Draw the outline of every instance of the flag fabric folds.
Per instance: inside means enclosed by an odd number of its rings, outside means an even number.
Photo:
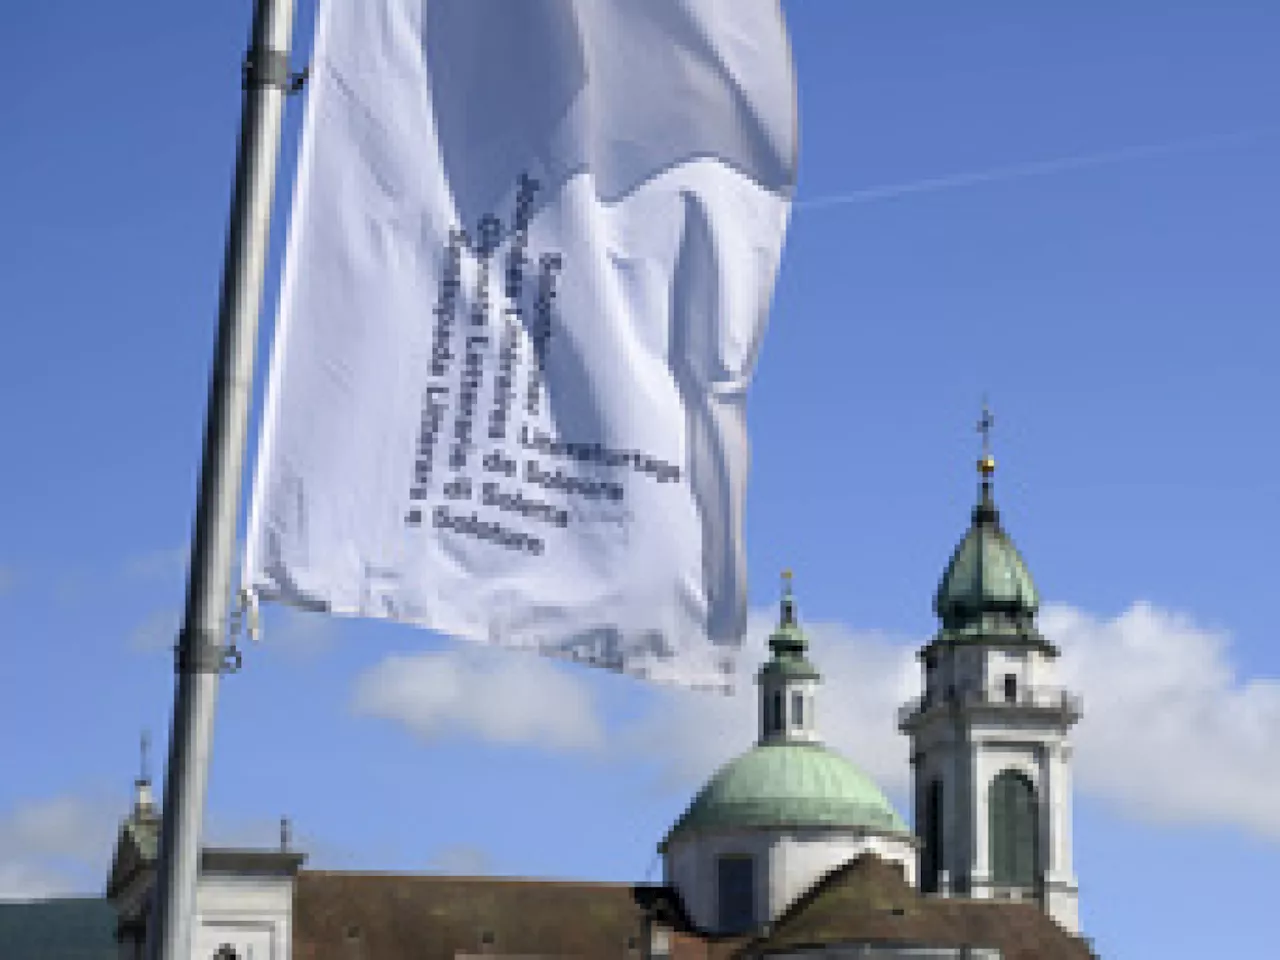
[[[245,586],[256,596],[336,613],[398,620],[474,640],[533,649],[665,682],[727,687],[747,616],[743,516],[748,454],[744,406],[778,266],[795,177],[795,86],[779,0],[323,0],[320,11],[244,564]]]

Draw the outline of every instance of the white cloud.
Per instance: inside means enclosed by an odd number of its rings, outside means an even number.
[[[0,818],[0,900],[28,900],[100,889],[106,878],[106,866],[112,851],[112,843],[118,824],[107,803],[99,803],[73,796],[62,796],[46,800],[29,802]]]
[[[430,739],[449,734],[462,734],[501,744],[538,746],[561,750],[597,749],[605,740],[591,691],[580,677],[535,654],[463,647],[449,652],[391,656],[357,679],[353,701],[355,713],[396,721],[421,738]]]
[[[1227,637],[1196,625],[1189,617],[1138,603],[1114,619],[1098,618],[1065,605],[1048,605],[1041,615],[1041,631],[1062,650],[1060,681],[1083,697],[1085,717],[1073,732],[1075,784],[1079,792],[1117,803],[1128,815],[1157,822],[1228,825],[1273,839],[1280,837],[1280,681],[1241,678],[1230,661]],[[923,640],[899,641],[832,623],[807,623],[813,659],[826,681],[818,705],[818,723],[828,743],[855,762],[893,796],[904,798],[909,784],[908,741],[896,731],[896,708],[919,691],[919,670],[914,655]],[[656,691],[651,711],[621,736],[634,754],[657,763],[668,785],[698,786],[723,761],[747,748],[755,734],[756,694],[750,675],[763,657],[772,614],[752,615],[739,694],[726,699],[666,690]]]
[[[1062,649],[1063,683],[1084,695],[1084,717],[1074,734],[1077,783],[1080,790],[1115,802],[1132,815],[1156,821],[1228,825],[1280,841],[1280,683],[1273,679],[1241,679],[1230,659],[1226,635],[1197,625],[1188,617],[1139,602],[1118,617],[1104,620],[1060,604],[1044,609],[1041,630]]]
[[[169,609],[158,611],[152,614],[130,632],[128,639],[129,645],[133,650],[140,652],[150,652],[171,650],[177,642],[179,632],[181,625],[181,614],[176,610]]]
[[[0,902],[9,901],[32,901],[67,895],[70,891],[67,878],[55,870],[21,862],[0,862]]]
[[[25,854],[35,854],[59,857],[76,857],[96,850],[102,836],[102,817],[82,799],[64,796],[38,804],[30,804],[19,808],[0,824],[0,849]]]
[[[1115,803],[1130,816],[1156,822],[1227,825],[1280,841],[1280,680],[1241,678],[1230,659],[1227,638],[1182,615],[1139,602],[1115,618],[1100,618],[1062,604],[1045,607],[1040,628],[1062,651],[1060,682],[1084,698],[1084,719],[1073,731],[1076,791]],[[625,761],[651,765],[667,789],[695,790],[720,765],[750,747],[756,735],[756,672],[775,613],[760,611],[751,615],[737,694],[728,697],[659,686],[647,687],[642,714],[605,732],[597,712],[590,673],[540,657],[470,647],[447,653],[392,657],[360,678],[354,702],[358,712],[397,721],[424,738],[460,733],[501,744],[535,745],[563,750],[607,751]],[[920,676],[915,654],[924,638],[895,638],[834,623],[811,622],[805,625],[814,661],[825,678],[816,719],[828,743],[857,764],[901,805],[909,789],[908,740],[896,730],[896,709],[919,692]]]
[[[264,646],[278,650],[287,656],[295,658],[308,658],[322,654],[330,649],[338,633],[338,620],[333,616],[322,613],[305,611],[290,607],[272,607],[266,614],[261,637]]]
[[[918,682],[913,647],[873,632],[858,632],[836,623],[805,623],[813,661],[823,676],[823,688],[815,708],[817,723],[828,744],[853,761],[886,790],[898,793],[906,788],[908,773],[907,740],[896,732],[895,709],[915,692]],[[656,763],[667,786],[696,788],[720,765],[751,746],[757,734],[757,690],[753,675],[768,654],[766,640],[776,621],[776,613],[760,611],[751,615],[734,695],[725,697],[670,688],[654,689],[652,709],[642,719],[622,733],[628,752]]]

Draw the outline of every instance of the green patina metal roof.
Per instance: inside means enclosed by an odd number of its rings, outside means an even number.
[[[943,576],[934,603],[934,610],[942,620],[944,630],[963,634],[967,632],[1004,632],[1010,627],[1019,633],[1032,628],[1033,619],[1039,606],[1039,596],[1024,560],[1000,525],[998,513],[991,497],[990,482],[983,482],[981,500],[974,511],[971,526],[955,551]]]
[[[779,623],[767,642],[772,652],[772,658],[762,665],[757,678],[775,675],[787,679],[820,679],[820,674],[807,658],[807,640],[798,619],[795,600],[792,590],[790,571],[783,574],[784,586],[780,609]]]
[[[159,813],[152,805],[148,791],[146,799],[135,803],[134,809],[121,826],[106,889],[108,896],[114,896],[142,870],[154,863],[158,855],[159,835],[161,822]],[[140,781],[136,786],[149,789],[149,782]]]
[[[116,917],[114,908],[104,898],[87,899],[67,898],[23,903],[0,903],[0,956],[7,960],[118,960],[119,948],[115,939]]]
[[[730,828],[826,827],[866,829],[909,836],[909,830],[877,785],[853,764],[821,744],[785,742],[761,744],[724,766],[707,783],[669,833],[663,846],[682,833]]]

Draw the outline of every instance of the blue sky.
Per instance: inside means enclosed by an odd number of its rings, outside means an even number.
[[[1048,603],[1043,619],[1087,708],[1077,736],[1076,847],[1085,927],[1105,957],[1263,955],[1275,943],[1272,891],[1280,854],[1280,659],[1273,602],[1280,520],[1274,364],[1280,349],[1280,154],[1279,6],[1259,0],[1050,4],[787,0],[800,91],[801,169],[798,201],[750,408],[753,450],[747,541],[755,607],[772,604],[779,570],[789,565],[829,681],[819,715],[830,739],[905,800],[905,746],[893,731],[893,706],[911,692],[910,654],[935,628],[928,602],[974,498],[975,423],[984,391],[996,409],[997,501]],[[183,591],[183,549],[192,516],[239,107],[239,70],[251,4],[49,3],[0,7],[0,195],[6,228],[0,239],[0,432],[5,452],[0,504],[0,895],[101,889],[114,826],[126,805],[142,727],[164,740],[172,702],[170,644]],[[653,847],[712,768],[751,741],[751,704],[645,687],[631,680],[512,655],[494,656],[408,628],[270,613],[266,641],[222,688],[208,816],[215,842],[270,842],[284,812],[317,865],[616,879],[656,878]],[[268,301],[273,301],[301,105],[291,105]],[[304,62],[313,3],[302,0],[298,44]]]

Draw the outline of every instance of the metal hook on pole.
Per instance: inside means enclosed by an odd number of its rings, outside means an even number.
[[[266,48],[256,48],[249,51],[243,65],[243,87],[246,92],[268,88],[276,88],[290,95],[297,94],[303,90],[309,77],[310,67],[305,67],[300,71],[291,71],[288,51]]]

